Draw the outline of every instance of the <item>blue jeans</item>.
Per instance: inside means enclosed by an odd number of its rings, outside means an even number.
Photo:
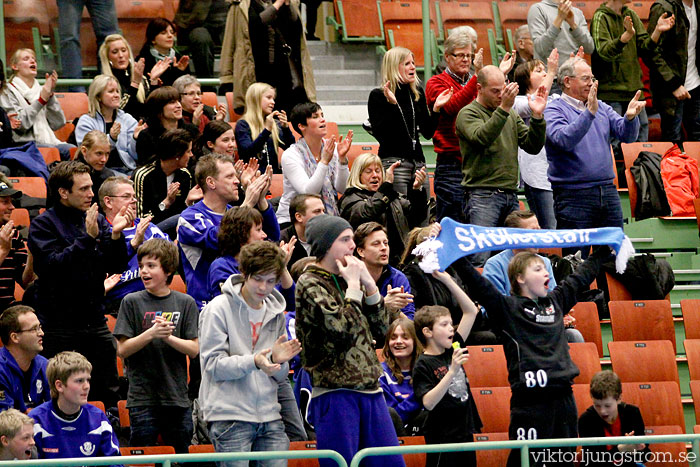
[[[606,185],[584,188],[569,189],[565,188],[554,188],[554,206],[558,229],[577,229],[603,227],[618,227],[623,228],[623,216],[619,197],[615,186],[611,183]],[[564,248],[563,255],[572,254],[580,248]],[[583,257],[587,257],[588,247],[581,249]]]
[[[286,378],[279,383],[277,395],[281,407],[280,412],[287,436],[290,441],[307,441],[307,435],[301,418],[301,414],[292,388],[289,379]]]
[[[398,160],[401,160],[401,164],[394,170],[394,179],[393,186],[396,192],[401,193],[406,196],[415,179],[415,172],[425,166],[425,162],[416,162],[409,160],[401,159],[393,157],[382,159],[382,164],[385,170]],[[430,193],[428,177],[422,186],[426,189],[426,193]]]
[[[536,188],[524,183],[524,190],[528,205],[530,210],[535,213],[539,224],[542,229],[556,229],[556,219],[554,209],[553,193],[549,190],[544,190]]]
[[[210,436],[216,452],[240,452],[263,451],[283,451],[289,449],[289,441],[286,435],[283,422],[279,420],[262,423],[254,423],[253,422],[235,421],[216,421],[211,423],[209,427]],[[276,459],[278,460],[256,461],[256,465],[260,467],[287,467],[287,459]],[[247,467],[250,463],[246,461],[235,461],[217,462],[218,467]]]
[[[187,453],[192,438],[193,430],[192,412],[190,407],[162,406],[146,406],[142,407],[133,407],[129,409],[129,414],[131,426],[130,446],[152,446],[157,445],[158,434],[161,434],[166,445],[170,445],[174,447],[177,453]]]
[[[487,188],[474,188],[466,190],[467,196],[467,201],[465,217],[470,224],[488,227],[503,226],[506,216],[520,207],[518,201],[516,191]],[[482,252],[468,256],[470,262],[476,267],[482,267],[489,257],[491,252]]]
[[[648,118],[646,111],[646,108],[643,108],[639,115],[640,125],[639,133],[636,142],[648,142],[649,127]],[[610,105],[617,114],[624,117],[624,115],[627,109],[629,102],[612,102],[604,101]],[[612,138],[611,143],[615,146],[620,144],[619,140]]]
[[[671,141],[675,142],[684,140],[691,141],[700,141],[700,86],[690,91],[691,99],[679,101],[674,100],[675,106],[675,112],[664,111],[660,108],[662,139],[664,141]],[[686,130],[687,138],[683,138],[682,127]],[[663,102],[671,102],[669,98]]]
[[[107,35],[119,33],[115,4],[114,0],[57,0],[58,9],[60,13],[58,18],[62,68],[61,76],[65,78],[82,78],[82,67],[80,37],[80,27],[83,8],[87,7],[96,37],[98,49]]]
[[[448,217],[458,222],[464,222],[465,202],[465,190],[461,183],[463,178],[461,161],[457,160],[449,160],[445,161],[438,159],[434,175],[434,189],[436,200],[436,219],[439,223],[444,217]]]

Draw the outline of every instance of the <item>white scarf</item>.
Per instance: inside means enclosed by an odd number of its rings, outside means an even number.
[[[61,142],[55,135],[47,120],[46,114],[47,110],[45,105],[37,114],[32,127],[34,139],[38,144],[60,144]],[[28,87],[24,81],[20,77],[16,77],[11,81],[11,85],[17,90],[29,105],[40,98],[41,86],[35,79],[32,88]]]

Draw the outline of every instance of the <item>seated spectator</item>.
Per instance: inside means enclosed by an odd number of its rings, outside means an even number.
[[[502,295],[511,295],[511,285],[508,273],[509,264],[517,253],[525,251],[537,253],[538,249],[506,249],[488,259],[483,269],[483,276],[487,278]],[[513,228],[540,230],[538,219],[532,211],[514,211],[505,218],[504,227]],[[566,335],[567,341],[571,343],[584,342],[584,338],[580,332],[574,328],[575,324],[575,318],[569,314],[565,314],[563,318],[566,329]],[[547,288],[549,292],[553,291],[557,285],[556,281],[549,258],[537,255],[542,260],[549,277]]]
[[[191,53],[196,75],[202,78],[215,78],[214,71],[215,56],[215,46],[221,46],[228,11],[230,4],[223,0],[202,1],[187,1],[179,2],[173,22],[177,25],[179,46],[188,46]]]
[[[221,288],[225,282],[231,275],[240,273],[238,256],[242,247],[248,244],[268,239],[268,232],[274,236],[278,225],[273,211],[269,209],[263,213],[254,208],[246,206],[238,206],[227,210],[221,221],[218,234],[218,243],[221,256],[214,260],[209,269],[207,281],[210,299],[221,294]],[[292,302],[293,308],[294,296],[294,283],[287,269],[280,276],[280,287],[278,288],[287,302]],[[285,259],[285,267],[290,259],[289,253]],[[291,240],[288,244],[293,248],[295,240]],[[289,249],[283,243],[282,247],[287,253]]]
[[[241,119],[236,122],[235,135],[240,158],[246,162],[253,158],[258,158],[261,171],[266,169],[267,165],[272,165],[273,173],[282,173],[278,159],[278,152],[280,148],[285,150],[295,143],[295,139],[289,127],[286,111],[282,110],[274,110],[275,106],[276,90],[267,83],[254,83],[246,90],[246,110]]]
[[[197,127],[200,133],[204,130],[205,126],[211,121],[216,120],[223,121],[226,116],[226,105],[220,104],[215,108],[203,104],[202,99],[202,92],[201,85],[194,76],[188,74],[179,77],[174,81],[173,86],[179,93],[182,107],[183,120]]]
[[[0,313],[15,301],[15,284],[19,284],[24,290],[35,278],[31,256],[28,256],[27,249],[22,236],[11,219],[12,213],[15,208],[13,202],[17,202],[22,196],[22,192],[13,188],[12,184],[4,174],[0,174]]]
[[[547,176],[548,164],[544,147],[536,154],[532,154],[518,147],[518,163],[528,205],[535,214],[543,229],[556,229],[556,221],[554,210],[552,188]],[[526,125],[528,124],[532,113],[528,103],[528,96],[535,94],[541,85],[549,92],[558,69],[558,54],[554,48],[548,59],[546,69],[544,63],[538,60],[532,60],[518,66],[514,73],[514,79],[518,84],[518,94],[515,98],[513,108],[523,120]],[[549,94],[547,103],[559,98],[559,94]]]
[[[136,215],[140,218],[150,216],[159,228],[174,237],[174,230],[179,216],[185,208],[192,205],[201,198],[201,190],[194,185],[191,175],[187,169],[189,159],[192,155],[192,135],[185,130],[177,129],[165,132],[160,139],[157,149],[157,160],[150,163],[136,170],[133,177],[136,191]]]
[[[135,62],[131,46],[121,34],[112,34],[106,37],[99,50],[100,70],[102,74],[114,76],[120,84],[122,97],[120,105],[121,109],[138,119],[144,117],[144,109],[143,105],[153,86],[158,86],[160,75],[168,68],[164,62],[159,62],[150,70],[145,70],[145,59],[141,59]]]
[[[55,147],[59,149],[61,160],[70,160],[70,149],[76,146],[60,141],[53,132],[63,127],[66,122],[64,114],[58,101],[54,95],[58,75],[55,71],[50,74],[46,73],[46,81],[42,87],[36,79],[37,73],[37,64],[35,54],[32,49],[18,49],[9,60],[13,73],[0,94],[0,106],[9,114],[16,114],[20,124],[19,128],[14,128],[13,140],[17,143],[22,143],[34,141],[38,147]]]
[[[433,276],[424,272],[418,264],[420,260],[412,252],[417,245],[431,236],[436,235],[435,228],[440,224],[434,224],[427,227],[413,229],[409,234],[404,251],[401,258],[400,269],[406,276],[412,290],[421,292],[414,295],[414,308],[419,309],[425,306],[432,306],[437,305],[445,307],[450,311],[453,322],[459,322],[462,311],[456,297],[444,283]],[[497,339],[485,316],[479,312],[467,338],[467,345],[482,345],[497,344]],[[461,269],[456,269],[462,264],[458,261],[445,270],[456,284],[462,288]]]
[[[403,273],[389,264],[390,252],[390,247],[386,229],[377,222],[367,222],[359,226],[355,231],[353,239],[356,247],[356,254],[364,263],[384,299],[384,305],[390,312],[401,311],[402,315],[412,320],[415,312],[409,281]]]
[[[417,358],[423,351],[422,345],[417,337],[413,321],[403,317],[392,322],[387,333],[382,352],[384,359],[382,363],[383,373],[379,379],[392,420],[398,436],[423,435],[423,426],[428,413],[422,410],[422,403],[415,398],[412,381],[412,374]]]
[[[297,194],[291,201],[289,207],[289,213],[292,224],[281,232],[281,240],[285,242],[289,243],[292,237],[296,237],[297,240],[294,246],[293,252],[288,264],[290,271],[293,265],[299,260],[308,256],[311,248],[310,244],[306,239],[305,233],[306,223],[312,218],[318,215],[325,213],[325,208],[321,196],[314,194]]]
[[[198,162],[195,173],[196,180],[203,193],[203,199],[185,210],[178,221],[178,241],[188,294],[192,295],[201,310],[208,298],[207,275],[212,262],[219,256],[218,231],[223,215],[233,206],[229,204],[239,200],[238,179],[232,158],[218,153],[202,157]],[[265,197],[270,181],[269,173],[258,177],[248,185],[242,205],[256,208],[266,217],[275,215]],[[279,238],[279,227],[269,234],[270,239],[276,242]]]
[[[291,113],[291,121],[295,130],[303,137],[283,153],[281,165],[284,176],[283,193],[277,211],[277,217],[283,229],[292,221],[289,217],[289,203],[297,193],[307,193],[320,194],[323,200],[327,215],[338,215],[338,194],[345,191],[349,174],[349,161],[347,156],[352,140],[352,130],[349,131],[346,138],[339,141],[336,148],[336,138],[334,134],[328,139],[324,139],[327,133],[326,123],[321,107],[316,103],[309,102],[295,106]]]
[[[197,160],[201,157],[205,155],[214,153],[221,154],[234,158],[236,153],[236,143],[233,128],[226,122],[214,120],[208,123],[204,128],[201,135],[197,139],[193,151],[194,155]]]
[[[176,27],[174,23],[168,19],[164,18],[155,18],[149,22],[146,28],[145,41],[136,60],[145,59],[145,70],[151,70],[157,64],[164,67],[165,71],[159,76],[159,84],[166,86],[172,86],[175,80],[181,76],[187,73],[189,62],[189,56],[180,54],[173,48],[176,36]]]
[[[110,156],[110,143],[109,138],[106,134],[99,130],[90,130],[82,139],[76,160],[84,163],[90,167],[90,175],[93,183],[92,188],[94,195],[93,202],[100,202],[97,194],[103,182],[108,178],[117,176],[117,172],[111,169],[106,167]]]
[[[299,341],[285,339],[285,299],[273,288],[285,271],[285,251],[270,242],[256,242],[242,248],[240,258],[241,274],[229,277],[222,289],[222,295],[213,299],[202,312],[200,322],[200,335],[202,374],[200,402],[204,418],[209,424],[211,436],[216,452],[236,452],[278,450],[286,450],[289,446],[278,401],[279,384],[288,381],[288,361],[301,351]],[[282,459],[263,463],[269,466],[284,466],[287,462]],[[225,465],[236,465],[232,462]]]
[[[156,446],[160,433],[166,445],[174,446],[177,453],[187,454],[193,431],[192,412],[187,394],[187,357],[194,360],[199,352],[197,325],[199,312],[193,299],[188,295],[169,289],[173,276],[177,271],[178,261],[177,246],[165,239],[150,239],[140,246],[137,253],[140,275],[145,289],[128,295],[122,301],[114,331],[117,341],[117,354],[125,360],[129,385],[129,392],[127,398],[131,431],[130,446]]]
[[[47,377],[50,385],[51,399],[32,410],[29,415],[35,420],[34,435],[39,458],[46,459],[120,456],[119,442],[104,412],[98,408],[88,403],[92,366],[86,358],[77,352],[66,351],[58,354],[49,360],[47,368]]]
[[[110,277],[106,282],[106,313],[117,315],[121,301],[127,294],[143,290],[144,286],[140,278],[137,251],[140,245],[152,238],[160,238],[170,241],[169,236],[152,223],[152,217],[135,218],[133,224],[123,229],[129,261],[128,265],[124,272]],[[98,195],[100,206],[108,222],[112,222],[117,214],[126,206],[134,208],[137,202],[134,189],[134,183],[126,177],[109,177],[102,185],[99,190]]]
[[[147,127],[137,135],[136,151],[138,155],[139,165],[144,165],[153,161],[159,144],[159,139],[167,130],[184,129],[192,133],[192,139],[196,138],[199,133],[195,125],[187,124],[182,118],[182,108],[179,93],[172,87],[166,86],[154,90],[147,98],[144,111],[146,116]]]
[[[32,308],[22,305],[15,305],[5,310],[0,316],[0,338],[4,346],[0,350],[0,392],[3,396],[0,400],[0,412],[7,409],[14,408],[24,413],[28,410],[50,400],[49,384],[46,375],[47,359],[38,354],[43,350],[42,340],[44,334],[39,321]]]
[[[588,437],[637,436],[645,436],[645,426],[639,407],[621,401],[622,387],[620,379],[614,372],[607,370],[596,373],[593,377],[590,384],[590,393],[593,403],[580,417],[578,423],[579,436],[583,438]],[[649,445],[643,443],[636,444],[598,445],[584,446],[582,454],[583,464],[605,466],[639,467],[646,460],[645,456],[650,453]],[[624,462],[614,462],[614,459],[624,459]]]
[[[386,227],[391,253],[390,264],[397,265],[405,246],[405,241],[411,228],[420,226],[426,221],[428,213],[427,194],[423,186],[428,174],[423,167],[415,172],[415,178],[407,197],[399,193],[393,185],[395,169],[402,163],[397,161],[390,165],[385,174],[381,159],[376,154],[366,153],[357,157],[350,172],[347,188],[339,203],[340,215],[347,220],[355,229],[365,222],[376,221]]]
[[[34,420],[22,412],[16,409],[8,409],[0,413],[0,461],[15,460],[28,460],[35,456],[33,433]]]
[[[93,81],[88,89],[89,109],[88,114],[82,115],[78,121],[75,131],[75,135],[78,146],[82,144],[83,139],[90,130],[98,130],[109,135],[110,152],[107,166],[123,173],[129,174],[136,168],[138,157],[136,149],[136,139],[143,128],[132,116],[119,108],[121,101],[121,95],[118,81],[114,78],[107,75],[99,75]]]

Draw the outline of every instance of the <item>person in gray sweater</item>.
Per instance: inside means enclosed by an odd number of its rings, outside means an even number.
[[[287,376],[289,369],[287,362],[302,350],[297,339],[287,341],[285,326],[285,300],[275,288],[285,268],[285,252],[272,242],[256,242],[242,247],[239,258],[239,265],[242,275],[233,275],[222,285],[222,293],[207,304],[200,314],[199,326],[200,357],[202,372],[199,399],[203,417],[209,425],[209,431],[216,452],[234,452],[286,450],[289,446],[277,396],[278,382]],[[258,465],[271,467],[286,466],[286,459],[258,461]],[[218,463],[220,467],[248,466],[248,461],[229,461]]]

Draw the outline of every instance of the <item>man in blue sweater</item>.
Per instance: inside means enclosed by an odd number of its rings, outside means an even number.
[[[592,74],[591,68],[583,59],[574,57],[567,60],[559,69],[558,79],[563,91],[562,98],[548,105],[544,112],[546,123],[546,141],[545,146],[549,163],[548,176],[553,189],[557,228],[565,229],[605,227],[624,227],[620,201],[614,183],[615,173],[609,143],[610,135],[626,143],[634,142],[637,138],[640,124],[637,117],[645,105],[639,90],[630,102],[623,117],[618,115],[610,106],[597,99],[598,84]]]

